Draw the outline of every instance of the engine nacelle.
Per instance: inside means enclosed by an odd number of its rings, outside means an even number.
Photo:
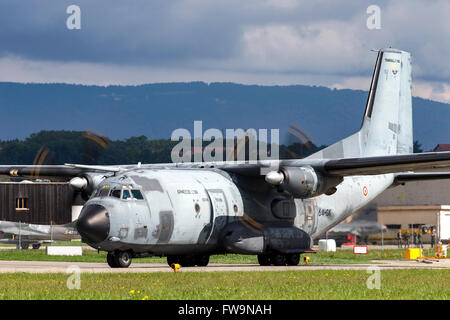
[[[342,177],[327,176],[325,177],[311,167],[305,167],[287,167],[281,168],[279,172],[274,171],[267,174],[266,181],[271,184],[279,186],[282,190],[287,192],[295,198],[305,199],[317,196],[323,194],[332,195],[336,190],[336,186],[342,181]]]
[[[88,200],[92,193],[105,178],[106,176],[103,174],[91,174],[87,173],[73,178],[69,181],[69,185],[75,190],[81,192],[83,199]]]
[[[290,168],[282,168],[281,171],[284,176],[283,181],[280,186],[294,197],[297,198],[309,198],[318,195],[318,192],[323,182],[322,178],[313,168],[307,167],[292,167]]]

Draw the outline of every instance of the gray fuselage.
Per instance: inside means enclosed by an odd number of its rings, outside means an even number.
[[[131,250],[135,253],[147,253],[151,255],[189,254],[205,253],[209,254],[230,252],[256,254],[267,250],[268,229],[273,239],[276,234],[301,230],[312,238],[322,234],[368,203],[380,193],[392,184],[393,176],[389,175],[346,177],[333,195],[323,195],[307,199],[295,199],[264,182],[263,178],[231,175],[221,170],[212,169],[136,169],[105,178],[82,209],[97,206],[102,207],[106,210],[109,221],[109,228],[103,241],[93,241],[85,236],[83,240],[97,249],[107,251],[122,250]],[[286,242],[297,244],[291,249],[310,249],[297,247],[307,245],[294,239]],[[281,212],[274,207],[274,203],[279,201],[283,204]]]

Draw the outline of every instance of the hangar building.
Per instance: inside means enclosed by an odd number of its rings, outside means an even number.
[[[450,180],[436,180],[434,181],[411,182],[388,189],[375,199],[373,203],[377,206],[377,221],[387,227],[386,237],[394,237],[399,229],[416,229],[422,226],[436,226],[438,235],[444,232],[444,228],[448,228],[450,221]],[[445,239],[450,238],[450,235],[446,236],[448,232],[441,234]],[[422,240],[429,242],[430,235]]]
[[[84,202],[79,193],[74,192],[67,182],[31,182],[25,180],[21,182],[0,182],[0,220],[7,221],[22,222],[32,224],[63,224],[68,223],[77,218]]]

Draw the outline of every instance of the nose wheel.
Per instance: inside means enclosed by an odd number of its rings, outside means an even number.
[[[131,252],[127,251],[118,251],[114,252],[108,252],[107,257],[107,261],[108,265],[112,268],[125,268],[129,267],[132,261],[132,257]]]

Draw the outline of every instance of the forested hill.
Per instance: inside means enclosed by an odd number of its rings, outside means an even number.
[[[227,83],[213,83],[194,82],[190,83],[171,83],[134,86],[111,86],[105,87],[62,84],[34,84],[0,83],[0,140],[24,139],[31,134],[43,130],[73,130],[77,131],[94,130],[113,140],[122,140],[134,136],[145,136],[149,139],[169,139],[174,129],[185,128],[192,132],[194,120],[203,120],[203,131],[209,128],[217,128],[221,130],[228,128],[252,128],[281,129],[280,142],[289,144],[300,140],[289,132],[290,125],[300,128],[311,138],[316,145],[328,145],[353,133],[359,129],[367,97],[367,92],[355,90],[335,90],[323,87],[307,86],[262,86]],[[429,150],[439,143],[450,143],[450,136],[448,132],[450,125],[450,105],[417,98],[413,98],[414,120],[414,139],[419,141],[425,150]]]
[[[167,139],[151,140],[144,136],[132,137],[121,140],[111,140],[105,137],[91,132],[69,131],[42,131],[31,135],[25,139],[17,139],[6,141],[0,141],[0,164],[22,164],[26,165],[39,164],[62,164],[67,163],[90,164],[105,164],[109,165],[147,163],[172,163],[171,155],[173,148],[180,141],[172,141]],[[319,150],[325,146],[318,147],[311,143],[304,144],[296,142],[288,146],[280,145],[279,150],[279,155],[281,159],[303,158]],[[197,152],[203,153],[202,149],[196,150],[193,146],[193,141],[188,140],[191,145],[191,161],[194,161],[193,154]],[[242,150],[248,156],[248,147],[239,149],[236,140],[234,150]],[[205,140],[203,146],[207,146],[210,142]],[[269,145],[268,150],[271,150]]]

